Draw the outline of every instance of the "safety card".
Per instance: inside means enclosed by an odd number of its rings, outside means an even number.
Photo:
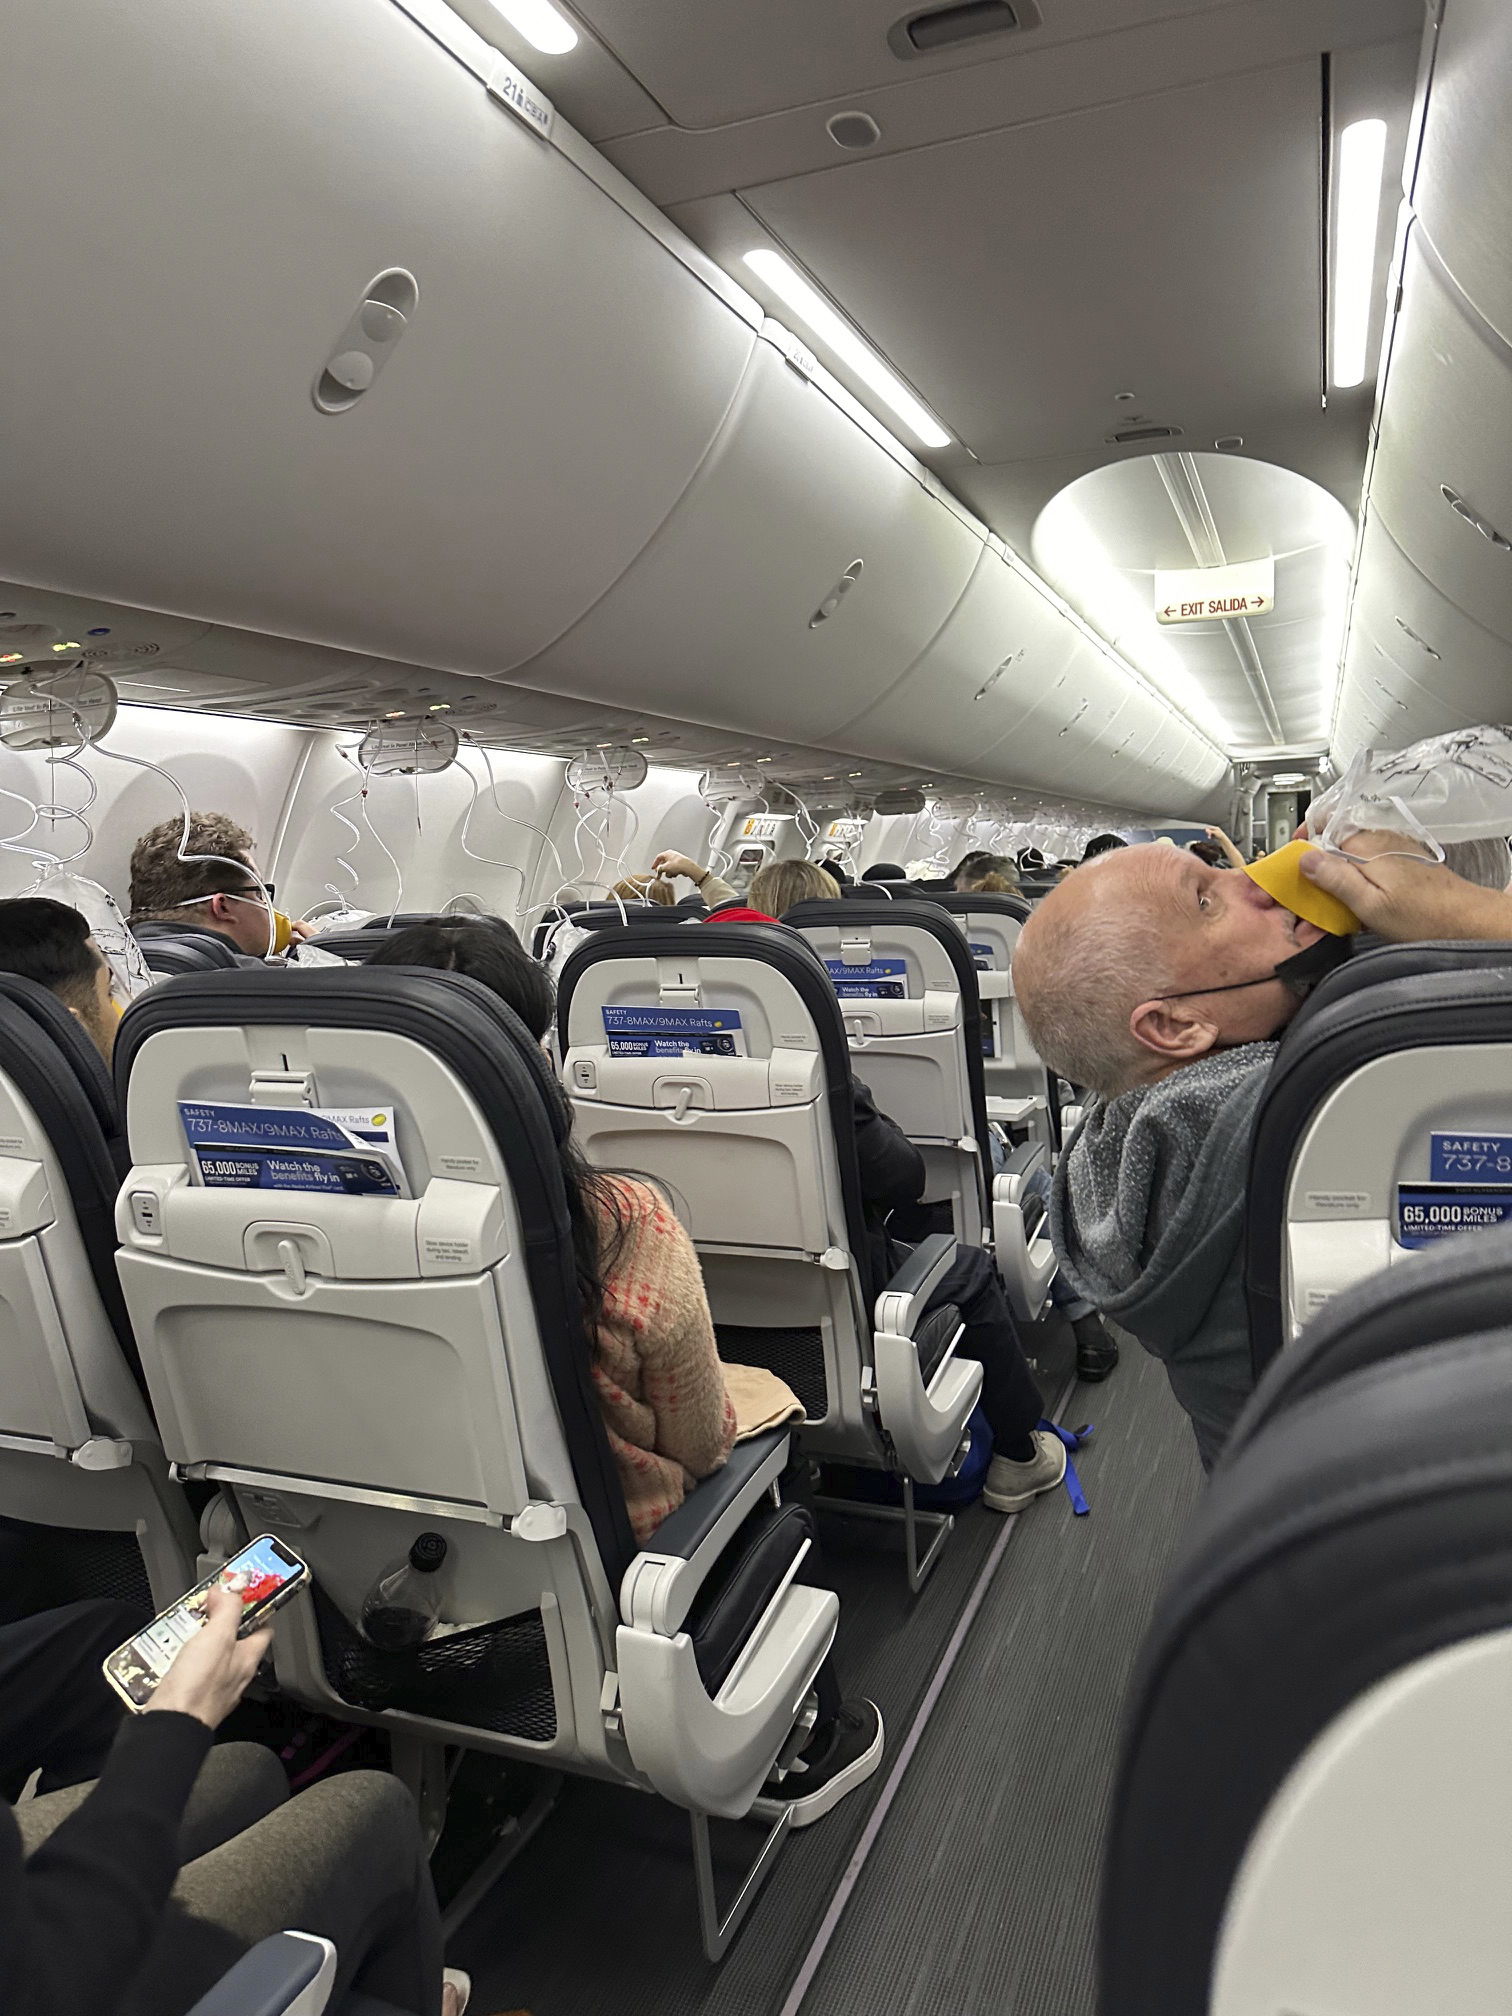
[[[601,1011],[609,1051],[612,1056],[663,1058],[680,1058],[691,1055],[737,1057],[747,1055],[741,1017],[738,1011],[654,1006],[605,1006]]]
[[[328,1192],[360,1196],[409,1196],[395,1142],[393,1109],[387,1106],[356,1109],[280,1108],[180,1100],[179,1111],[199,1182],[206,1187]]]
[[[1512,1135],[1465,1132],[1434,1132],[1430,1135],[1431,1177],[1434,1182],[1462,1181],[1477,1185],[1512,1184]]]
[[[850,963],[838,958],[826,958],[824,963],[834,984],[837,996],[842,999],[871,998],[902,999],[906,997],[906,962],[901,959],[877,959],[862,963]]]
[[[1400,1244],[1415,1249],[1464,1231],[1486,1229],[1512,1220],[1512,1135],[1457,1130],[1430,1133],[1430,1182],[1398,1184],[1398,1215]]]

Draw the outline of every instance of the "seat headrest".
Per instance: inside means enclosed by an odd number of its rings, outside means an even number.
[[[1005,892],[965,892],[949,891],[933,896],[930,900],[954,916],[973,914],[998,914],[1024,923],[1032,913],[1031,905],[1021,897]]]
[[[1385,944],[1357,950],[1317,984],[1292,1022],[1292,1030],[1310,1023],[1321,1011],[1369,987],[1443,973],[1512,968],[1512,944],[1489,941],[1426,941],[1409,944]]]
[[[51,991],[31,981],[9,973],[0,973],[0,998],[15,1004],[52,1042],[67,1061],[106,1138],[118,1131],[118,1115],[110,1070],[83,1025]]]

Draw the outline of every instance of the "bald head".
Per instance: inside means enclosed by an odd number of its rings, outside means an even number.
[[[1295,1011],[1297,1001],[1273,975],[1274,967],[1323,935],[1277,904],[1246,875],[1212,866],[1178,849],[1143,844],[1107,853],[1078,868],[1045,898],[1020,935],[1013,962],[1014,990],[1036,1049],[1049,1067],[1078,1084],[1109,1097],[1220,1048],[1270,1037]]]
[[[1150,846],[1109,850],[1073,871],[1046,896],[1022,929],[1013,958],[1013,989],[1037,1052],[1050,1069],[1078,1085],[1113,1096],[1132,1077],[1141,1053],[1128,1027],[1133,1008],[1164,988],[1158,900],[1161,864]]]

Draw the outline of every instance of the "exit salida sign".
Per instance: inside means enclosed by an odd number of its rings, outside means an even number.
[[[1157,622],[1162,625],[1229,620],[1266,614],[1274,608],[1274,559],[1266,559],[1201,569],[1157,570],[1154,576],[1154,605]]]

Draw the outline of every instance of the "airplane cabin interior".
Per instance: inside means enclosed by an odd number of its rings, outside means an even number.
[[[609,0],[604,0],[16,0],[5,18],[0,370],[0,1965],[24,2009],[172,2016],[1416,2016],[1507,2004],[1512,1827],[1512,714],[1512,13],[1498,0]]]

